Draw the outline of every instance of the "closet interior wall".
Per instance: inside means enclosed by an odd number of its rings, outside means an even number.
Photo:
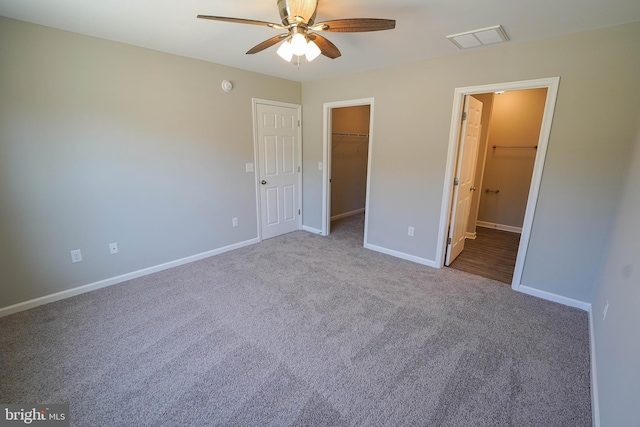
[[[366,204],[366,188],[370,116],[370,105],[336,108],[332,109],[331,166],[331,218],[346,216],[350,214],[363,212]]]

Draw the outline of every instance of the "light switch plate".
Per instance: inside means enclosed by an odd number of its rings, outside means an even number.
[[[254,164],[252,163],[247,163],[246,162],[245,167],[247,173],[252,172],[254,172]]]

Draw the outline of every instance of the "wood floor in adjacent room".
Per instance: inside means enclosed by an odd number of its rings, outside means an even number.
[[[464,249],[458,257],[449,267],[480,276],[493,279],[504,283],[511,284],[515,265],[520,237],[520,233],[515,233],[487,228],[478,227],[476,231],[477,235],[476,239],[466,239]]]

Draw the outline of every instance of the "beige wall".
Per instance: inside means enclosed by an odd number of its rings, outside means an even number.
[[[12,20],[0,18],[0,272],[0,308],[10,305],[175,260],[257,238],[255,175],[245,172],[245,164],[254,162],[252,97],[295,103],[301,103],[301,84],[245,71]],[[69,250],[81,249],[85,261],[72,265]],[[236,86],[230,94],[222,91],[219,84],[227,78]],[[120,252],[110,256],[107,244],[117,241]],[[238,217],[240,226],[231,228],[232,217]]]
[[[480,190],[480,203],[478,213],[478,221],[503,226],[522,228],[537,150],[528,148],[505,148],[505,146],[528,147],[538,146],[538,142],[546,98],[547,89],[533,89],[506,92],[495,96],[493,104],[490,126],[491,132],[488,139],[482,188]],[[499,193],[485,193],[486,189],[499,190]]]
[[[467,230],[467,235],[475,236],[476,230],[476,224],[479,206],[483,185],[483,178],[485,155],[487,146],[487,142],[490,132],[490,124],[494,95],[492,91],[491,93],[473,95],[473,97],[483,103],[483,107],[481,121],[481,133],[479,143],[477,160],[475,172],[474,186],[478,189],[473,193]]]
[[[522,285],[581,301],[590,301],[624,177],[621,167],[628,161],[636,130],[635,125],[640,106],[640,50],[636,47],[640,36],[640,22],[615,27],[530,42],[512,43],[462,52],[446,57],[303,84],[304,225],[321,229],[322,173],[316,166],[322,159],[322,139],[323,103],[375,97],[374,134],[371,156],[368,240],[371,244],[424,260],[435,261],[454,92],[454,88],[556,76],[561,78],[555,112],[528,253],[524,266]],[[407,226],[415,226],[415,237],[407,237]]]
[[[331,182],[331,217],[359,210],[365,208],[366,198],[366,186],[368,151],[368,137],[356,136],[343,136],[337,135],[332,137]],[[336,108],[332,109],[332,133],[368,135],[370,120],[370,105]]]
[[[618,207],[616,221],[608,243],[609,249],[596,290],[596,297],[593,304],[593,323],[595,359],[597,366],[593,374],[597,376],[598,393],[600,406],[601,426],[638,426],[638,399],[640,392],[640,325],[640,224],[637,217],[640,210],[640,192],[637,187],[640,182],[640,116],[636,122],[638,127],[635,148],[624,189],[623,197]],[[604,308],[609,303],[606,319],[601,318]],[[627,168],[621,164],[622,170]]]

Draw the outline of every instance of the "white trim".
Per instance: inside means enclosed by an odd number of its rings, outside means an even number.
[[[475,232],[466,232],[466,236],[465,237],[466,239],[475,240],[477,237],[477,233]]]
[[[256,215],[256,228],[258,237],[261,241],[261,212],[259,180],[259,167],[258,142],[257,119],[257,103],[262,100],[256,98],[252,98],[252,111],[253,127],[254,149],[253,158],[254,156],[254,177],[255,193]]]
[[[586,302],[566,297],[552,293],[527,286],[522,285],[516,290],[522,293],[526,294],[557,303],[571,307],[577,308],[585,311],[589,311],[591,304]]]
[[[447,242],[449,215],[451,207],[454,169],[456,160],[456,153],[458,144],[463,100],[466,95],[503,91],[542,88],[547,88],[547,94],[534,167],[519,247],[513,277],[512,288],[517,291],[521,286],[522,275],[533,222],[550,134],[559,85],[560,77],[550,77],[541,79],[476,86],[456,88],[454,94],[449,142],[440,217],[439,231],[436,256],[436,263],[439,268],[443,267]]]
[[[589,311],[589,322],[590,344],[591,381],[592,414],[592,425],[595,427],[600,427],[601,423],[600,420],[599,401],[598,388],[596,354],[596,346],[593,313],[593,306],[590,304]]]
[[[254,135],[254,178],[256,190],[256,198],[257,228],[260,241],[262,241],[262,225],[261,204],[259,180],[261,164],[259,157],[257,117],[257,105],[260,104],[279,107],[291,108],[297,110],[298,128],[298,165],[299,169],[298,176],[298,205],[297,209],[301,212],[298,216],[298,230],[302,230],[303,226],[302,213],[302,177],[303,173],[302,156],[302,116],[301,111],[302,107],[300,104],[296,104],[257,98],[252,98],[253,131]]]
[[[365,212],[365,208],[360,208],[362,209],[359,209],[344,213],[332,216],[330,218],[331,221],[356,215],[360,214],[364,212]]]
[[[401,252],[370,244],[365,243],[364,248],[378,252],[398,258],[406,260],[427,266],[437,268],[437,265],[435,261],[422,258]]]
[[[332,119],[330,111],[332,107],[325,103],[323,107],[323,149],[322,190],[321,223],[322,235],[327,236],[330,230],[330,213],[331,193],[329,180],[331,179],[330,174],[331,149],[330,136],[332,133]]]
[[[482,221],[477,221],[475,226],[486,228],[494,229],[516,233],[522,234],[522,228],[520,227],[516,227],[507,225],[488,222]]]
[[[304,226],[303,225],[302,230],[308,232],[315,234],[323,235],[323,234],[322,230],[316,229],[308,226]]]
[[[366,245],[368,233],[368,225],[371,166],[372,152],[374,134],[373,130],[374,116],[374,98],[363,98],[359,99],[333,102],[323,103],[323,163],[322,180],[323,184],[322,189],[322,235],[327,236],[330,232],[330,185],[329,185],[331,166],[331,151],[330,136],[332,132],[331,115],[331,109],[336,108],[370,105],[369,128],[368,155],[366,187],[364,238],[364,244]]]
[[[369,245],[368,244],[369,216],[370,210],[370,196],[371,182],[372,160],[373,152],[374,130],[373,131],[374,123],[374,98],[369,98],[370,114],[369,136],[368,153],[367,166],[366,189],[365,210],[364,231],[363,246]]]
[[[165,270],[207,258],[237,249],[255,244],[261,241],[257,238],[249,240],[224,247],[205,252],[187,257],[150,267],[77,287],[16,304],[6,307],[0,308],[0,317],[2,317],[39,306],[75,296],[134,279]]]

